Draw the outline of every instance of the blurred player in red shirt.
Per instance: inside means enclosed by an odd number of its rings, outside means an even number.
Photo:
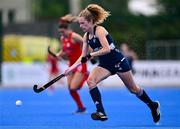
[[[65,55],[68,58],[69,62],[69,66],[70,66],[75,63],[75,62],[79,57],[81,54],[82,48],[81,48],[83,40],[83,38],[78,34],[72,31],[69,27],[69,26],[72,22],[76,21],[76,17],[74,17],[70,15],[66,15],[66,16],[60,18],[59,22],[59,26],[58,30],[61,35],[60,38],[60,40],[62,48],[56,55],[59,59]],[[86,109],[83,104],[78,93],[78,90],[82,87],[88,76],[87,68],[86,64],[83,64],[81,65],[73,71],[73,73],[67,77],[69,92],[70,90],[70,94],[76,103],[78,108],[76,112],[74,113],[83,113],[87,110]]]
[[[49,73],[49,80],[50,80],[54,78],[59,75],[60,71],[61,71],[58,65],[58,61],[57,58],[54,57],[48,53],[47,58]],[[50,92],[54,90],[54,86],[52,84],[52,86],[48,88]],[[64,84],[63,80],[60,80],[60,83],[63,84]]]
[[[50,78],[54,78],[55,76],[59,74],[58,62],[56,58],[49,54],[48,53],[47,61],[49,62],[50,66],[49,70],[50,76]]]

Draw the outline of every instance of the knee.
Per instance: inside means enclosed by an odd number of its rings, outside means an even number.
[[[78,87],[79,88],[69,86],[69,90],[70,92],[72,91],[76,91],[80,88]]]
[[[70,91],[71,90],[75,91],[80,89],[80,87],[79,83],[73,82],[71,82],[68,87]]]
[[[89,89],[90,89],[94,88],[97,84],[95,80],[96,79],[94,79],[90,77],[90,78],[87,79],[87,83],[89,87]]]

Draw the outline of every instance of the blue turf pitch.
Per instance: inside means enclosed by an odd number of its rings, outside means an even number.
[[[155,100],[159,100],[161,104],[161,119],[159,124],[157,125],[153,123],[149,109],[138,99],[124,88],[108,89],[101,89],[100,87],[105,108],[109,118],[109,120],[105,122],[95,121],[91,120],[90,115],[91,112],[95,111],[94,105],[91,99],[87,88],[83,88],[80,92],[82,99],[88,110],[88,113],[80,115],[73,115],[72,112],[76,110],[75,104],[69,94],[67,89],[56,89],[52,95],[48,95],[46,91],[38,94],[34,93],[32,89],[20,89],[0,88],[0,129],[105,129],[157,129],[173,129],[180,128],[180,88],[145,88],[146,92]],[[23,102],[23,105],[19,107],[15,106],[15,101],[20,98]]]

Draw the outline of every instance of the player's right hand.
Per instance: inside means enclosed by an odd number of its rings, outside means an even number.
[[[89,54],[81,58],[81,63],[86,63],[91,57],[91,55]]]

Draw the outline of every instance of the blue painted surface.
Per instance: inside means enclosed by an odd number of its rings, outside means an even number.
[[[79,115],[73,115],[72,112],[76,110],[76,106],[69,94],[68,89],[56,89],[52,95],[48,95],[47,91],[38,94],[34,93],[32,89],[13,88],[0,88],[0,129],[52,129],[104,129],[149,129],[153,128],[154,129],[173,129],[180,128],[180,88],[145,88],[146,91],[153,100],[159,100],[161,105],[161,119],[159,124],[154,124],[152,120],[150,111],[145,104],[140,101],[137,97],[131,94],[128,90],[124,88],[108,89],[100,89],[105,109],[108,116],[108,121],[102,122],[98,121],[94,121],[90,118],[90,114],[95,111],[95,107],[90,97],[89,92],[87,88],[83,88],[80,92],[82,99],[88,110],[88,113]],[[18,99],[23,100],[23,105],[17,107],[14,102]]]

